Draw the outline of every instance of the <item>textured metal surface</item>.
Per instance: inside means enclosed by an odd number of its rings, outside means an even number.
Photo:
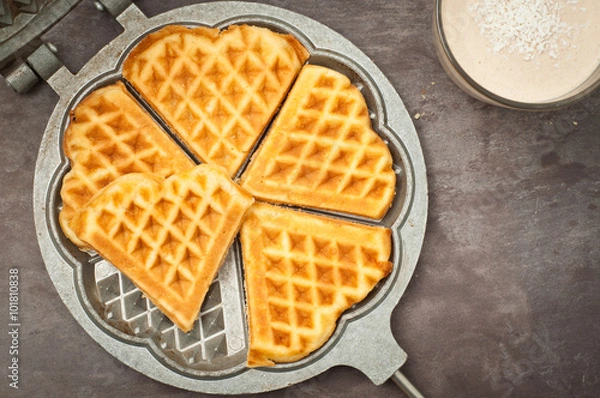
[[[364,54],[340,35],[306,17],[276,8],[249,3],[226,2],[185,7],[148,19],[133,5],[117,17],[126,31],[106,47],[74,76],[63,67],[47,81],[61,96],[43,137],[36,168],[34,192],[35,217],[41,251],[51,278],[61,297],[75,318],[94,339],[118,359],[139,371],[160,381],[190,390],[218,393],[260,392],[284,387],[314,376],[335,365],[348,365],[359,369],[377,384],[384,382],[404,363],[406,356],[394,340],[389,327],[389,316],[411,278],[422,245],[427,209],[427,192],[425,170],[420,145],[411,121],[399,97],[385,77]],[[223,27],[232,23],[249,22],[292,33],[311,50],[311,62],[326,65],[347,74],[354,83],[361,87],[373,116],[374,127],[388,143],[401,177],[395,203],[386,217],[379,224],[394,228],[394,271],[365,301],[343,315],[333,336],[321,349],[301,361],[268,369],[246,369],[244,365],[246,344],[244,329],[243,301],[238,248],[234,245],[227,261],[214,284],[196,327],[190,336],[181,334],[142,297],[135,287],[104,261],[80,253],[62,235],[55,219],[61,203],[58,194],[61,178],[69,166],[60,149],[68,111],[91,90],[119,78],[119,68],[126,53],[144,34],[165,24],[175,22]]]
[[[208,292],[193,330],[187,333],[181,331],[152,304],[132,282],[107,261],[97,257],[90,259],[95,273],[90,273],[84,285],[91,289],[84,293],[88,298],[92,297],[100,319],[110,327],[113,333],[150,339],[147,343],[153,346],[158,358],[162,360],[166,366],[193,375],[198,371],[231,369],[245,359],[244,331],[242,302],[237,287],[238,278],[233,249],[220,270]]]
[[[34,52],[27,57],[27,64],[35,71],[37,75],[43,79],[47,79],[51,76],[63,65],[53,52],[53,46],[44,43],[37,48]]]
[[[33,87],[39,80],[39,78],[28,64],[22,63],[16,67],[11,70],[5,77],[5,83],[15,91],[19,93],[23,93],[27,91]]]

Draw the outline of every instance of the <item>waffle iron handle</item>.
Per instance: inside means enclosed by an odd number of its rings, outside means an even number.
[[[407,355],[397,342],[393,335],[389,321],[391,308],[396,304],[393,300],[388,299],[361,318],[347,324],[345,329],[334,348],[329,352],[329,358],[337,364],[350,366],[362,372],[376,385],[380,385],[389,380],[393,381],[408,398],[424,398],[418,390],[399,369],[404,365],[407,359]]]
[[[418,390],[400,370],[397,370],[390,378],[402,391],[408,398],[425,398]]]

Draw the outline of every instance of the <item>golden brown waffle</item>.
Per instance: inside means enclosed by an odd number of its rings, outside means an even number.
[[[101,189],[120,176],[131,172],[151,172],[165,177],[177,172],[192,168],[194,164],[179,147],[153,120],[136,102],[121,81],[94,91],[79,103],[71,113],[71,120],[64,137],[63,150],[71,162],[71,169],[64,177],[61,192],[63,204],[59,217],[60,225],[68,238],[83,249],[89,249],[73,232],[70,225],[71,218]]]
[[[204,162],[223,165],[232,177],[241,165],[279,106],[302,65],[308,57],[308,52],[293,36],[279,34],[264,28],[245,25],[233,25],[223,31],[203,27],[189,28],[182,26],[172,25],[146,36],[127,58],[123,66],[123,75],[174,130],[192,151]]]
[[[372,129],[368,111],[364,98],[358,89],[344,75],[324,67],[307,65],[301,71],[270,131],[241,179],[241,185],[258,198],[269,201],[345,212],[377,219],[383,217],[390,206],[395,193],[396,176],[392,168],[392,157],[385,143]]]
[[[198,315],[205,296],[230,245],[240,226],[243,216],[254,200],[250,195],[230,180],[224,169],[218,166],[204,164],[165,179],[155,174],[129,174],[118,179],[103,189],[73,220],[73,228],[77,235],[125,274],[153,303],[183,331],[190,331]]]
[[[381,279],[390,273],[391,233],[389,229],[362,225],[306,213],[262,203],[255,203],[249,211],[241,229],[241,239],[245,274],[249,328],[248,366],[270,366],[277,362],[289,362],[298,360],[321,346],[331,335],[342,312],[365,297]]]

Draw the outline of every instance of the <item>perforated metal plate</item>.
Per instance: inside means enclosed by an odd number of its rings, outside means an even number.
[[[99,53],[74,77],[63,67],[47,81],[61,97],[46,129],[38,157],[34,187],[35,217],[39,243],[50,276],[63,300],[75,318],[92,337],[108,351],[127,365],[157,380],[183,388],[210,393],[252,393],[282,388],[314,376],[333,366],[348,365],[359,369],[377,384],[383,383],[405,362],[406,356],[393,338],[389,325],[390,315],[411,278],[423,241],[427,208],[427,193],[425,169],[419,141],[409,116],[395,90],[375,65],[358,49],[337,33],[308,18],[275,7],[239,2],[218,2],[182,8],[148,19],[132,4],[117,18],[126,30]],[[390,227],[393,231],[393,272],[371,292],[366,299],[343,314],[333,335],[323,347],[298,362],[267,368],[248,369],[245,365],[247,343],[242,264],[239,243],[235,241],[222,268],[212,285],[195,326],[189,334],[182,333],[148,301],[130,281],[102,258],[82,253],[64,237],[56,220],[61,205],[59,194],[62,178],[70,166],[61,149],[62,138],[68,121],[68,112],[92,90],[120,79],[121,65],[128,52],[149,32],[171,23],[224,28],[233,23],[248,23],[295,35],[311,52],[310,63],[327,66],[344,74],[361,89],[371,113],[374,128],[390,148],[398,177],[397,193],[391,209],[382,220],[372,221],[338,213],[320,212],[329,216],[347,218],[359,222]]]

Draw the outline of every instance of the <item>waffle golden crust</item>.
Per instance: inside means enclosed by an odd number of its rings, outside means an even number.
[[[364,98],[358,89],[344,75],[324,67],[307,65],[301,71],[270,131],[241,179],[241,185],[257,198],[268,201],[345,212],[377,219],[383,217],[391,205],[395,193],[396,175],[392,168],[392,157],[385,143],[372,129],[367,107]]]
[[[291,362],[301,359],[325,343],[335,329],[336,322],[341,313],[353,304],[362,300],[380,280],[391,272],[392,266],[389,260],[391,249],[391,231],[385,228],[368,226],[333,219],[257,202],[250,208],[241,229],[241,238],[245,276],[249,334],[248,367],[271,366],[278,362]]]
[[[73,229],[79,237],[120,270],[168,317],[184,332],[191,330],[200,310],[203,300],[234,237],[239,229],[243,216],[254,201],[250,195],[230,180],[224,169],[218,166],[204,164],[165,179],[155,174],[130,174],[119,178],[99,192],[73,220]]]
[[[73,217],[97,192],[120,176],[133,172],[151,172],[163,176],[168,176],[176,172],[192,168],[194,164],[185,154],[136,102],[127,91],[123,83],[119,82],[94,91],[79,103],[71,113],[71,120],[63,139],[63,149],[71,164],[71,169],[64,177],[60,194],[64,204],[58,217],[61,227],[67,237],[82,249],[90,249],[73,233],[70,222]]]
[[[174,130],[192,151],[204,162],[222,165],[233,176],[246,158],[249,152],[278,108],[289,88],[309,54],[305,48],[293,36],[276,33],[264,28],[245,25],[233,25],[222,31],[203,27],[189,28],[183,26],[171,25],[145,37],[128,56],[123,65],[123,75]]]

